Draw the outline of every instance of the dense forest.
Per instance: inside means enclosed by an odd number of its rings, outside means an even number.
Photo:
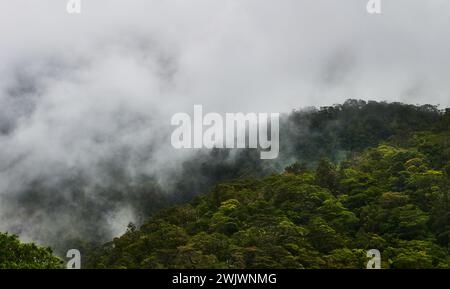
[[[262,177],[274,173],[281,172],[287,166],[299,160],[309,168],[314,168],[322,157],[326,157],[336,164],[343,160],[352,154],[361,152],[367,148],[377,146],[380,142],[388,140],[393,144],[399,146],[405,145],[410,133],[416,131],[427,131],[441,121],[442,114],[437,107],[430,105],[417,106],[400,103],[391,103],[350,99],[343,103],[318,109],[314,107],[295,110],[288,114],[282,115],[280,122],[280,154],[277,160],[264,161],[260,159],[257,151],[251,150],[234,150],[235,154],[230,158],[231,152],[227,150],[200,151],[195,158],[185,162],[180,176],[175,176],[174,194],[169,194],[170,202],[177,201],[186,202],[199,193],[206,193],[216,184],[238,178],[255,177]]]
[[[284,172],[260,178],[244,178],[219,184],[207,194],[198,196],[190,203],[164,209],[153,216],[138,229],[132,223],[124,235],[94,250],[89,254],[86,267],[99,268],[364,268],[367,261],[366,250],[375,248],[382,251],[382,268],[450,268],[448,250],[450,226],[448,193],[450,189],[450,117],[448,113],[437,117],[434,107],[412,107],[395,104],[390,107],[398,109],[396,117],[384,112],[380,108],[379,115],[367,113],[367,105],[356,102],[350,106],[356,113],[347,113],[340,130],[325,129],[334,135],[321,134],[317,142],[323,141],[323,157],[312,167],[307,163],[298,161],[287,167]],[[345,106],[319,110],[309,122],[313,127],[342,113]],[[329,158],[337,144],[354,153],[335,164]],[[290,120],[295,123],[301,115],[294,112]],[[298,158],[313,161],[310,155],[306,153]],[[304,152],[305,143],[299,143],[298,152]],[[379,122],[380,116],[389,119],[388,123]]]
[[[142,220],[139,224],[130,224],[126,233],[104,244],[80,240],[73,242],[82,252],[82,266],[86,268],[365,268],[367,249],[377,249],[381,251],[382,268],[449,268],[449,205],[448,194],[450,190],[450,110],[442,111],[431,105],[417,106],[398,103],[370,102],[349,99],[345,104],[295,111],[282,117],[280,136],[280,158],[275,162],[259,160],[257,151],[245,150],[234,153],[225,149],[198,153],[197,157],[185,162],[180,174],[174,177],[174,186],[169,189],[159,187],[152,181],[130,188],[137,211],[141,212]],[[10,264],[28,264],[27,254],[6,252],[21,252],[17,237],[1,234],[0,251],[0,267],[6,267]],[[30,250],[42,257],[35,259],[37,268],[56,266],[57,262],[48,256],[49,250],[30,245]],[[128,194],[125,186],[120,190],[104,190],[121,196]]]

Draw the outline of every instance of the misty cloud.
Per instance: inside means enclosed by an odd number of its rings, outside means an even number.
[[[135,202],[124,203],[124,196],[100,194],[94,188],[108,186],[118,182],[117,173],[110,168],[120,168],[120,174],[130,183],[144,175],[153,177],[163,189],[172,183],[169,172],[176,172],[191,153],[172,149],[170,143],[170,117],[175,112],[191,110],[194,104],[202,104],[207,111],[226,112],[286,112],[299,107],[329,105],[352,97],[366,99],[449,105],[450,82],[448,70],[450,66],[450,41],[447,34],[450,27],[450,2],[445,0],[415,1],[407,0],[383,1],[383,15],[367,15],[364,0],[335,1],[325,0],[306,1],[292,0],[271,1],[249,0],[216,1],[204,0],[132,1],[109,0],[83,1],[82,15],[70,15],[65,12],[65,1],[50,0],[34,1],[10,1],[0,0],[0,202],[0,231],[15,231],[27,238],[45,242],[62,234],[82,235],[94,230],[101,236],[118,234],[128,222],[136,220],[133,209]],[[67,181],[81,182],[82,193],[62,189]],[[76,222],[95,211],[82,225]],[[96,222],[100,225],[87,228],[86,223]],[[49,223],[56,229],[48,232]]]

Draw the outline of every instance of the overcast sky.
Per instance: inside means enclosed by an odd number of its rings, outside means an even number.
[[[191,112],[194,104],[203,104],[205,111],[232,112],[288,112],[295,108],[340,103],[349,98],[395,101],[417,104],[439,104],[443,107],[450,105],[450,0],[382,0],[383,15],[368,15],[365,0],[83,0],[81,15],[66,14],[66,0],[0,0],[0,221],[0,231],[11,228],[12,220],[7,217],[16,214],[16,208],[4,200],[36,179],[54,180],[82,170],[98,182],[102,182],[101,162],[126,156],[124,164],[131,174],[142,171],[164,175],[164,168],[180,165],[170,146],[165,132],[173,112],[184,111]],[[16,225],[20,226],[25,221],[18,218]],[[122,227],[130,220],[124,219]]]
[[[351,97],[356,98],[450,105],[450,77],[448,70],[450,62],[450,2],[446,0],[382,0],[383,15],[370,15],[365,11],[367,0],[226,0],[157,0],[83,0],[82,15],[68,15],[65,11],[66,0],[12,1],[1,0],[0,19],[0,36],[1,85],[8,85],[18,70],[34,67],[37,77],[42,77],[42,69],[61,85],[80,71],[84,71],[83,76],[95,82],[95,77],[131,98],[140,93],[142,98],[152,98],[169,107],[175,102],[200,103],[211,106],[211,110],[288,111],[295,107],[333,104]],[[171,76],[171,83],[161,83],[161,76]],[[83,78],[78,84],[81,90],[88,80]],[[64,68],[64,72],[54,70]]]

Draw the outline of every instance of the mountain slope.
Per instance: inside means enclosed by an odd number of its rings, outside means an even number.
[[[323,158],[313,170],[300,163],[293,164],[282,173],[260,178],[242,179],[217,185],[210,193],[198,197],[188,204],[175,206],[161,211],[149,219],[138,229],[132,223],[124,235],[88,253],[86,267],[105,268],[364,268],[367,261],[366,252],[369,248],[381,250],[382,268],[450,268],[448,255],[449,233],[450,148],[449,144],[450,130],[450,114],[445,114],[428,130],[408,133],[399,144],[395,139],[365,150],[346,159],[337,166]]]

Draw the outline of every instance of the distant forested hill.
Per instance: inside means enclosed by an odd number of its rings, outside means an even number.
[[[450,114],[440,112],[434,107],[354,101],[349,101],[345,104],[308,112],[294,112],[286,119],[289,142],[285,144],[291,149],[289,159],[295,160],[282,172],[263,177],[253,177],[250,172],[233,181],[227,181],[217,185],[206,194],[197,196],[193,201],[161,210],[150,218],[139,228],[131,224],[124,235],[108,243],[87,251],[84,266],[94,268],[364,268],[367,260],[365,255],[368,248],[381,250],[383,268],[450,268],[449,250],[450,132]],[[239,176],[239,172],[255,170],[256,175],[263,174],[262,164],[255,159],[253,165],[249,158],[244,158],[242,163],[237,162],[229,165],[205,161],[197,172],[208,172],[218,178],[225,172],[225,179]],[[196,179],[194,173],[187,181],[194,183]],[[345,152],[338,156],[337,151]]]
[[[285,167],[296,161],[302,161],[307,167],[312,168],[316,166],[319,159],[325,157],[337,163],[354,153],[360,152],[366,148],[376,146],[380,143],[388,140],[395,145],[407,145],[408,135],[413,131],[421,131],[436,130],[435,125],[441,120],[443,113],[437,107],[430,105],[419,106],[400,103],[392,103],[349,99],[345,103],[317,109],[313,107],[299,110],[295,110],[288,114],[282,115],[280,121],[280,156],[276,161],[268,160],[260,160],[258,151],[252,150],[237,150],[233,152],[225,149],[208,152],[202,151],[194,158],[184,163],[182,173],[174,178],[176,185],[171,200],[186,202],[199,193],[205,193],[218,183],[238,178],[259,177],[282,171]]]

